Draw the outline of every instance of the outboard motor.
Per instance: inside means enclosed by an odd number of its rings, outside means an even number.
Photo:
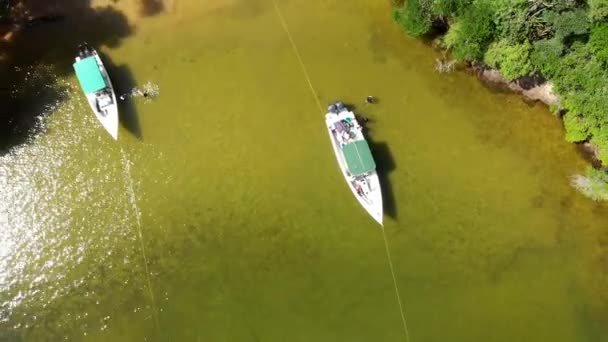
[[[328,106],[328,111],[335,114],[338,114],[338,109],[336,105],[334,104],[332,104]]]
[[[344,109],[345,111],[345,107],[344,103],[339,101],[335,105],[337,109],[338,113],[343,111]]]

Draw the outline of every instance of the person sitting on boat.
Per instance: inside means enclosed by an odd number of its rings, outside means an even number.
[[[328,106],[328,111],[331,113],[338,114],[338,110],[336,105],[334,104],[332,104]]]
[[[345,107],[344,103],[339,101],[340,102],[336,102],[335,105],[336,109],[338,113],[341,112],[347,108]]]
[[[364,195],[364,191],[360,183],[356,181],[355,182],[355,189],[358,195],[362,196]]]
[[[112,104],[112,99],[111,94],[107,91],[102,91],[99,95],[97,99],[97,102],[98,108],[103,109],[111,104]]]
[[[345,118],[347,119],[342,119],[341,122],[342,123],[344,128],[347,131],[351,129],[353,125],[352,124],[350,118]]]
[[[342,132],[342,139],[346,144],[349,141],[350,137],[351,136],[347,133],[349,132]]]

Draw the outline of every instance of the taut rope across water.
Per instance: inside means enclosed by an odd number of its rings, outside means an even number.
[[[152,287],[148,265],[148,261],[144,243],[143,240],[143,236],[141,228],[141,213],[138,207],[132,178],[130,170],[130,163],[125,152],[121,146],[121,153],[123,161],[123,167],[126,185],[130,203],[131,203],[136,219],[136,223],[138,236],[142,257],[144,264],[144,269],[146,276],[148,290],[152,303],[153,315],[157,329],[160,327],[157,312],[156,302]]]
[[[319,98],[315,89],[311,81],[311,79],[295,43],[280,9],[276,1],[277,0],[273,0],[273,2],[277,15],[279,18],[283,28],[290,42],[294,52],[297,58],[313,96],[320,111],[323,115],[325,112],[321,104]]]
[[[277,3],[277,0],[272,0],[275,10],[283,28],[289,40],[311,91],[318,107],[321,113],[325,113],[321,104],[318,96],[301,56],[282,13]],[[404,309],[402,303],[392,259],[389,245],[384,226],[381,227],[387,257],[390,271],[392,278],[396,295],[406,340],[408,342],[410,341],[410,336]]]
[[[392,259],[389,246],[388,241],[384,227],[381,228],[385,246],[386,253],[388,261],[389,267],[391,273],[398,304],[405,335],[406,337],[406,341],[409,342],[410,340],[409,330],[407,325],[405,313],[402,303],[397,281],[393,266]]]

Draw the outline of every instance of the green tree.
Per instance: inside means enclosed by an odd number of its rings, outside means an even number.
[[[501,40],[507,40],[512,43],[518,43],[527,40],[529,28],[528,28],[530,21],[525,1],[518,0],[514,3],[508,5],[509,1],[502,0],[497,2],[493,5],[495,6],[494,13],[496,13],[496,31]]]
[[[471,60],[481,60],[488,46],[492,41],[495,31],[495,27],[493,19],[494,13],[489,5],[483,1],[470,5],[462,15],[456,19],[458,24],[456,28],[452,28],[448,33],[451,37],[446,37],[446,44],[452,48],[453,55],[455,59],[460,61]]]
[[[570,111],[564,118],[568,141],[581,141],[591,137],[604,153],[600,154],[600,159],[608,162],[608,118],[606,114],[608,110],[608,87],[606,87],[606,79],[608,79],[608,71],[591,52],[589,46],[580,42],[576,42],[565,56],[561,60],[560,67],[554,79],[555,86],[562,99],[562,105]]]
[[[393,18],[402,28],[407,33],[415,37],[421,36],[429,32],[432,27],[432,17],[430,0],[407,0],[402,7],[398,8],[393,11]]]
[[[538,71],[544,76],[548,78],[552,78],[558,74],[560,66],[560,58],[564,49],[563,43],[558,38],[554,38],[550,39],[545,39],[534,42],[530,58],[531,63],[534,69]]]
[[[588,0],[589,12],[589,18],[593,21],[600,21],[608,19],[608,0]]]
[[[558,12],[573,10],[577,8],[580,8],[584,7],[584,0],[548,0],[550,1],[544,0],[534,0],[530,2],[541,3],[545,3],[549,7]]]
[[[529,57],[532,46],[528,41],[520,44],[512,44],[505,40],[501,40],[490,45],[484,57],[484,62],[489,65],[500,70],[504,77],[511,80],[530,74],[533,70],[532,65],[529,60]]]
[[[567,140],[573,142],[589,140],[599,147],[599,158],[608,164],[608,30],[608,0],[403,0],[407,3],[395,11],[395,19],[410,35],[419,36],[430,32],[433,20],[437,18],[448,19],[450,26],[442,41],[457,61],[483,61],[487,64],[500,70],[509,81],[528,74],[540,73],[554,84],[554,90],[561,99],[560,107],[569,110],[563,117]]]
[[[590,135],[587,125],[583,117],[572,112],[568,112],[567,114],[563,116],[563,120],[564,126],[566,130],[566,141],[571,142],[579,142],[584,141],[588,139]]]
[[[597,59],[607,67],[608,67],[608,23],[598,23],[592,29],[589,43],[591,50]]]
[[[496,0],[492,1],[487,1],[488,3],[494,13],[494,19],[496,26],[496,36],[501,40],[505,39],[515,43],[523,42],[526,38],[527,28],[529,19],[528,4],[529,0]]]
[[[546,20],[551,23],[555,31],[555,35],[560,39],[564,39],[572,35],[581,35],[589,32],[590,25],[587,14],[587,12],[583,9],[575,9],[577,10],[563,12],[559,13],[554,11],[547,12],[545,16]]]
[[[591,142],[598,147],[598,158],[606,163],[608,160],[608,122],[604,121],[601,126],[596,129],[595,135],[591,138]]]
[[[435,15],[446,16],[455,15],[468,6],[473,0],[433,0],[432,6],[432,10]]]

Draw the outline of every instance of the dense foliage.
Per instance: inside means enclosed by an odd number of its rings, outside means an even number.
[[[419,1],[411,1],[408,5],[394,10],[393,15],[394,20],[400,23],[405,31],[414,36],[420,36],[430,31],[432,26],[432,13],[430,5],[430,1],[421,0]]]
[[[532,48],[531,44],[527,40],[523,43],[510,43],[506,40],[501,40],[490,44],[484,56],[484,62],[492,67],[499,68],[507,79],[512,80],[531,73],[532,71],[532,65],[530,61],[530,52]]]
[[[563,118],[567,140],[573,142],[589,140],[599,147],[599,159],[608,164],[608,0],[407,0],[395,9],[394,19],[409,34],[414,36],[433,35],[434,21],[449,22],[449,31],[440,39],[456,61],[481,61],[490,66],[499,69],[506,78],[511,80],[530,75],[540,75],[550,80],[561,100],[560,106],[567,110]]]

